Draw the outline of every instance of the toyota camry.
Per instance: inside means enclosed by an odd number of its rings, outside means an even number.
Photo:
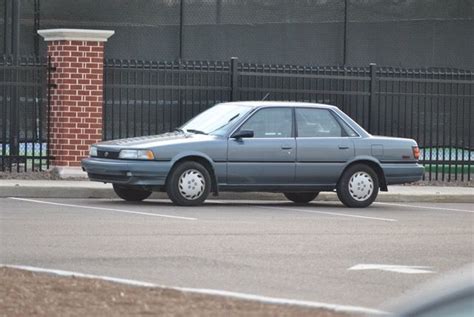
[[[424,171],[423,166],[418,164],[419,150],[416,142],[412,139],[372,136],[342,111],[334,106],[319,104],[288,102],[254,101],[221,103],[201,113],[174,131],[158,135],[146,136],[100,142],[90,147],[90,156],[82,161],[82,166],[91,181],[111,183],[117,195],[126,201],[140,201],[146,199],[154,191],[165,191],[176,205],[191,206],[202,204],[211,192],[215,195],[222,191],[242,191],[281,192],[288,199],[296,203],[308,203],[323,191],[336,191],[341,202],[348,207],[367,207],[375,200],[379,191],[387,191],[389,185],[420,181]]]

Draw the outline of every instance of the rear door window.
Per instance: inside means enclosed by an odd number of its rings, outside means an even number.
[[[325,109],[299,108],[296,109],[297,135],[299,137],[338,137],[347,136],[347,134],[335,117],[331,114],[329,110]]]

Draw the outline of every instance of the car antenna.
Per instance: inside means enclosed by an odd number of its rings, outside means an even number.
[[[263,101],[267,99],[267,98],[270,94],[270,92],[269,92],[260,100]]]

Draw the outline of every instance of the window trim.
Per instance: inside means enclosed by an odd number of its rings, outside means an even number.
[[[343,125],[342,124],[343,123],[351,130],[357,135],[354,136],[347,135],[344,137],[353,137],[351,138],[357,137],[361,137],[359,133],[353,128],[342,118],[334,111],[331,111],[331,113],[335,118],[336,120],[339,124],[343,130],[347,134]],[[342,123],[341,122],[342,120]]]
[[[336,111],[332,109],[329,110],[338,118],[348,126],[355,132],[357,136],[352,136],[354,137],[348,136],[350,138],[362,138],[362,135],[355,129],[348,123],[346,119],[345,119]],[[357,127],[363,130],[364,132],[368,134],[362,127]],[[357,125],[357,123],[354,119],[354,123],[356,123]],[[340,111],[342,110],[337,109]]]

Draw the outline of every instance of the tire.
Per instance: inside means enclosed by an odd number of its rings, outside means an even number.
[[[116,194],[121,198],[127,201],[141,201],[147,198],[151,195],[152,191],[145,190],[131,186],[122,185],[118,184],[113,184],[113,188]]]
[[[176,166],[170,173],[167,180],[166,189],[168,196],[176,205],[185,206],[197,206],[202,204],[207,198],[210,192],[211,184],[211,178],[208,170],[202,164],[192,161],[185,161]]]
[[[371,205],[378,195],[379,187],[379,180],[377,175],[372,168],[364,164],[358,164],[351,166],[344,172],[337,185],[337,194],[340,201],[348,207],[357,208],[363,208]]]
[[[303,204],[308,203],[313,200],[318,196],[319,192],[309,192],[307,193],[284,193],[284,195],[287,199],[296,203],[300,203]]]

